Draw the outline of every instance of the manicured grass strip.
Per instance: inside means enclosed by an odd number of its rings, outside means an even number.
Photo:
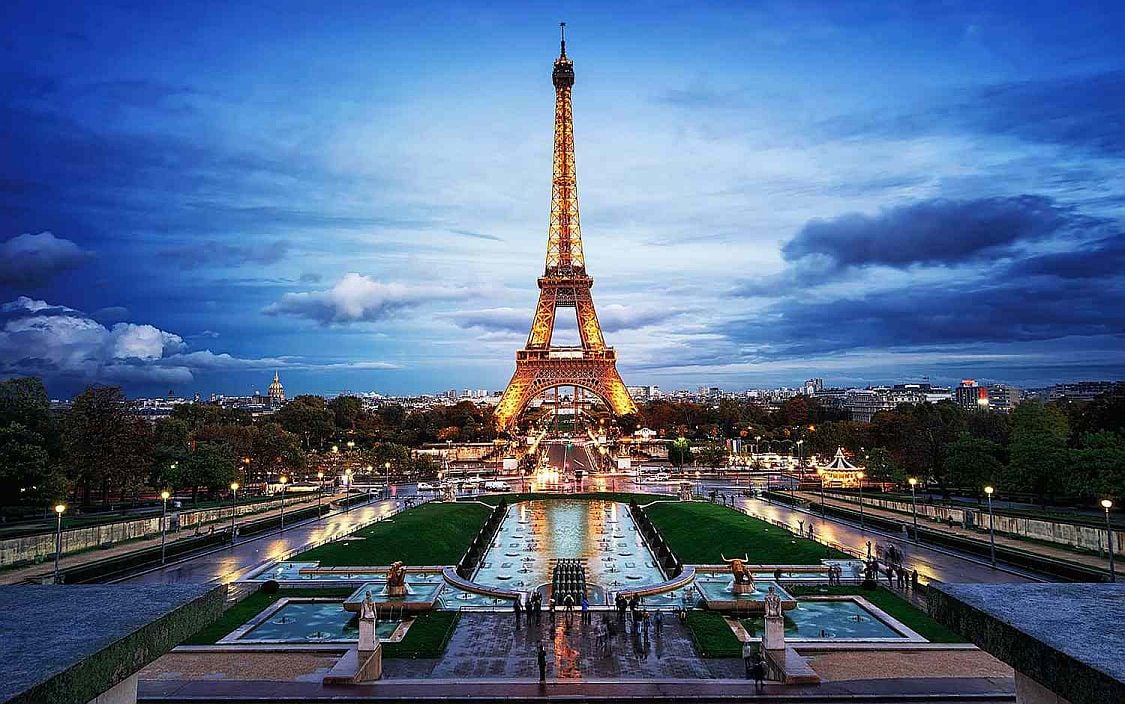
[[[750,564],[818,564],[822,558],[841,558],[849,556],[808,539],[797,537],[783,529],[721,505],[701,502],[663,502],[644,509],[659,530],[676,556],[685,564],[719,564],[724,554],[729,558],[748,556]]]
[[[844,585],[840,586],[787,585],[785,589],[795,596],[814,596],[818,595],[847,596],[856,595],[861,596],[931,642],[944,643],[965,643],[967,639],[933,620],[926,613],[898,595],[882,587],[871,591],[864,590],[857,586]]]
[[[318,561],[321,566],[382,566],[401,560],[407,565],[454,565],[460,560],[474,537],[490,514],[489,508],[478,504],[428,503],[352,533],[358,540],[341,539],[293,556],[289,562]]]
[[[443,611],[431,611],[417,617],[402,640],[396,643],[384,643],[383,654],[385,658],[435,658],[440,656],[444,651],[460,617],[459,612]]]
[[[185,645],[212,645],[260,613],[278,599],[299,597],[306,598],[333,598],[342,600],[351,594],[354,589],[348,588],[322,588],[320,589],[296,589],[280,590],[272,594],[267,594],[260,590],[250,595],[227,609],[216,622],[199,631],[181,644]]]
[[[632,499],[643,505],[656,501],[676,501],[674,496],[629,492],[593,492],[571,493],[531,492],[518,492],[514,493],[482,496],[477,500],[494,506],[499,504],[501,500],[506,500],[509,504],[520,501],[551,499],[606,500],[627,503]]]
[[[715,612],[705,611],[689,611],[685,622],[691,635],[695,647],[700,656],[704,658],[716,658],[741,657],[741,649],[742,645],[722,616]]]

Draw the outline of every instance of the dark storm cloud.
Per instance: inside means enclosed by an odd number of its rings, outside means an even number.
[[[1125,70],[1114,70],[1089,74],[994,84],[959,92],[957,96],[918,107],[915,111],[896,114],[866,113],[843,115],[824,121],[820,126],[823,135],[829,139],[870,137],[896,139],[911,138],[934,133],[977,133],[1006,135],[1030,142],[1054,144],[1084,149],[1112,156],[1125,156]]]
[[[993,285],[983,283],[959,289],[942,285],[915,287],[827,301],[811,301],[789,296],[771,306],[761,315],[732,324],[725,331],[730,338],[755,349],[754,354],[769,358],[830,353],[863,349],[930,348],[981,343],[1053,340],[1074,336],[1125,335],[1125,291],[1121,285],[1107,286],[1106,282],[1068,280],[1034,281],[1014,279]]]
[[[1087,219],[1043,196],[1022,195],[1018,196],[962,201],[936,199],[883,210],[874,216],[854,213],[827,220],[819,219],[809,221],[782,249],[783,256],[790,261],[816,255],[823,256],[839,267],[873,265],[902,267],[914,264],[951,264],[995,253],[1017,243],[1039,240],[1055,235],[1067,228],[1090,223]]]
[[[22,234],[0,243],[0,285],[16,287],[38,287],[62,272],[82,265],[92,258],[92,253],[86,251],[70,240],[56,237],[50,231],[37,234]]]

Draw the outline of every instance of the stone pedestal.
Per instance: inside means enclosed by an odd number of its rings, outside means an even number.
[[[737,581],[732,584],[732,591],[735,595],[748,594],[755,592],[755,586],[753,582],[737,582]]]
[[[407,593],[407,588],[405,584],[400,585],[389,585],[385,588],[388,596],[397,597],[405,596]]]
[[[767,650],[785,650],[784,624],[784,618],[781,616],[771,616],[767,615],[764,620],[764,633],[762,641],[763,647]]]
[[[358,652],[358,666],[356,674],[354,678],[354,682],[368,682],[381,679],[382,671],[382,647],[380,642],[376,640],[376,647],[372,650],[365,650],[361,647]]]

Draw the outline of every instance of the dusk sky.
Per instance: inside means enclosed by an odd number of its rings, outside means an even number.
[[[554,91],[550,79],[561,19],[568,23],[568,53],[575,63],[574,120],[584,246],[600,317],[626,383],[675,387],[795,385],[814,375],[836,386],[968,376],[1029,386],[1125,374],[1125,2],[912,2],[590,3],[5,2],[0,9],[0,376],[41,375],[54,396],[70,395],[92,381],[124,385],[129,394],[264,391],[276,367],[289,393],[503,388],[526,338],[544,259],[550,189]]]

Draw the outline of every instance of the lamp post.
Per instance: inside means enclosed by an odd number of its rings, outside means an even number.
[[[235,541],[236,529],[237,497],[237,491],[240,486],[238,482],[231,482],[230,487],[232,494],[231,529],[231,545],[233,546]]]
[[[990,552],[990,559],[991,565],[994,569],[996,565],[995,548],[993,522],[992,495],[995,489],[991,486],[985,486],[984,490],[986,494],[988,502],[989,522]]]
[[[165,564],[166,554],[166,516],[167,502],[170,497],[170,493],[167,489],[159,493],[162,500],[161,533],[161,564]]]
[[[913,522],[915,543],[919,542],[918,526],[917,521],[916,494],[916,487],[918,482],[917,478],[912,477],[908,479],[908,481],[911,488],[912,498],[912,506]]]
[[[66,504],[59,503],[54,506],[54,510],[57,516],[56,547],[54,562],[54,583],[58,584],[60,579],[59,572],[59,564],[61,553],[61,544],[62,516],[66,509]]]
[[[288,481],[288,477],[282,474],[279,478],[279,482],[281,485],[281,491],[282,495],[281,500],[281,511],[280,532],[284,532],[285,526],[284,521],[285,517],[284,513],[285,507],[286,490]]]
[[[391,463],[390,461],[386,461],[384,466],[386,471],[386,497],[389,498],[390,496],[390,475]]]
[[[861,522],[861,531],[865,531],[865,511],[863,499],[863,481],[866,473],[862,472],[857,473],[859,485],[859,499]]]
[[[1115,563],[1113,535],[1109,517],[1109,511],[1113,504],[1112,500],[1104,499],[1100,502],[1105,512],[1107,535],[1107,543],[1109,559],[1109,573],[1111,582],[1116,582]]]
[[[825,480],[823,470],[818,467],[817,474],[820,482],[821,514],[822,522],[825,522]]]
[[[324,471],[317,471],[318,485],[317,503],[318,515],[318,520],[321,516],[321,504],[323,489],[323,485]]]
[[[350,514],[350,507],[351,503],[350,501],[351,479],[352,470],[348,468],[344,472],[345,488],[345,512]]]

